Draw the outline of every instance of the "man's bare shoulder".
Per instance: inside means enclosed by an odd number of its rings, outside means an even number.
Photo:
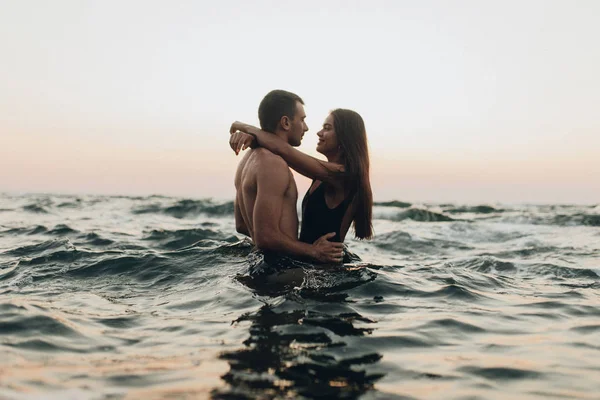
[[[264,184],[268,184],[269,187],[274,188],[279,186],[283,187],[287,187],[290,182],[291,173],[287,163],[279,156],[266,149],[258,148],[254,149],[255,153],[253,159],[253,169],[256,179]]]
[[[288,168],[288,165],[284,159],[280,156],[275,154],[264,148],[255,148],[254,151],[254,157],[256,161],[259,165],[271,168]]]

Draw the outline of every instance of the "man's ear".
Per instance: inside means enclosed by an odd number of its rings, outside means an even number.
[[[282,129],[288,131],[291,127],[291,122],[289,117],[287,116],[282,116],[280,120],[280,122]]]

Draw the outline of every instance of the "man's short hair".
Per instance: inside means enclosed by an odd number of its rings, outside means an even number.
[[[304,105],[303,100],[296,94],[283,90],[273,90],[264,97],[259,106],[258,113],[261,129],[268,132],[274,133],[282,117],[286,116],[292,119],[295,117],[296,111],[296,103],[299,102]]]

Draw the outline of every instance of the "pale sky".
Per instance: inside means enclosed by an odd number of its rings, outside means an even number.
[[[152,194],[233,199],[233,176],[238,160],[228,148],[228,127],[235,119],[257,124],[257,106],[264,95],[273,88],[294,91],[304,99],[309,130],[300,149],[316,156],[316,133],[331,108],[352,108],[365,119],[371,151],[374,199],[470,203],[599,203],[600,189],[600,0],[446,1],[170,1],[0,0],[0,191],[69,193]],[[296,178],[301,192],[307,188],[307,179]]]

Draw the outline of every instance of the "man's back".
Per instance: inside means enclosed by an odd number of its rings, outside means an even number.
[[[262,148],[257,148],[249,151],[240,162],[237,169],[235,178],[236,196],[236,211],[241,215],[236,215],[236,226],[243,222],[248,233],[259,247],[264,232],[259,231],[270,228],[264,224],[265,219],[276,222],[280,232],[296,240],[298,229],[298,219],[296,205],[298,195],[295,181],[288,166],[282,158]]]

